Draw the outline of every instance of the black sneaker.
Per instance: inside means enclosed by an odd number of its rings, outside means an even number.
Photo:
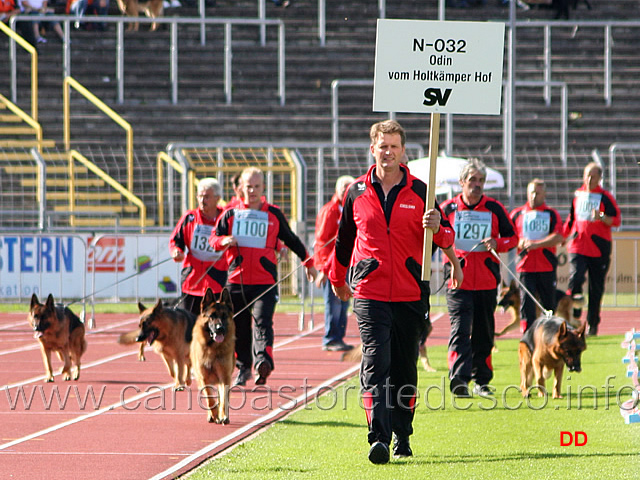
[[[456,378],[453,378],[450,383],[450,390],[455,397],[460,398],[471,398],[471,394],[469,393],[468,384],[465,382]]]
[[[414,456],[410,447],[409,437],[403,437],[395,436],[393,449],[394,457],[409,457]]]
[[[271,374],[272,369],[269,363],[263,360],[256,368],[258,375],[255,381],[255,385],[265,385],[267,377]]]
[[[378,441],[372,444],[368,454],[368,458],[371,463],[378,464],[385,464],[389,462],[389,449],[388,445],[382,442]]]
[[[594,325],[590,325],[587,332],[587,336],[589,337],[593,336],[597,336],[598,332],[598,326]]]
[[[247,381],[251,376],[251,369],[247,368],[241,368],[239,371],[233,384],[233,386],[245,386]]]

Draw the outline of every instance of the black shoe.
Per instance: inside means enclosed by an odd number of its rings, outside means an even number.
[[[476,383],[473,389],[473,394],[483,397],[486,396],[492,396],[495,394],[494,393],[490,386],[485,384],[486,385],[481,385]]]
[[[410,447],[409,437],[403,437],[395,436],[393,449],[394,457],[409,457],[414,456]]]
[[[354,347],[345,343],[342,341],[333,341],[335,342],[330,342],[322,347],[323,350],[328,351],[349,351],[353,349]]]
[[[597,336],[598,332],[598,327],[595,325],[590,325],[588,329],[587,336],[589,337],[593,336]]]
[[[460,398],[471,398],[471,394],[469,393],[468,384],[460,379],[452,378],[450,384],[450,390],[455,397]]]
[[[247,381],[251,376],[251,369],[247,368],[241,368],[239,371],[233,384],[233,386],[245,386]]]
[[[258,375],[255,381],[255,385],[262,385],[266,384],[266,378],[271,374],[272,369],[269,363],[264,361],[258,365],[256,369],[258,373]]]
[[[387,444],[377,441],[372,444],[368,454],[368,458],[371,463],[378,464],[385,464],[389,462],[389,448]]]

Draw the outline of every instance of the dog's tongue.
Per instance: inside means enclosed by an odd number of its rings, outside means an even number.
[[[225,337],[224,336],[223,334],[217,333],[215,334],[214,335],[214,342],[219,343],[223,342]]]
[[[156,335],[154,331],[152,331],[149,335],[147,339],[149,345],[151,345],[155,339],[156,337]]]

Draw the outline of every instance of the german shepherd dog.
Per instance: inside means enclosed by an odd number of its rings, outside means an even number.
[[[520,326],[521,318],[520,312],[521,304],[520,290],[514,279],[508,286],[503,283],[499,294],[497,306],[502,307],[503,311],[510,311],[513,320],[501,330],[495,333],[495,337],[499,337]],[[584,303],[582,295],[573,297],[560,290],[556,290],[556,308],[554,313],[568,322],[575,328],[579,328],[581,324],[580,320],[574,317],[572,311],[574,307],[579,308]],[[542,313],[538,306],[536,310],[539,317]]]
[[[31,299],[30,310],[28,316],[28,320],[34,331],[34,337],[39,341],[45,369],[45,382],[54,382],[51,364],[51,352],[55,350],[59,359],[64,362],[61,374],[64,381],[69,381],[72,377],[72,362],[76,366],[73,380],[79,380],[81,365],[81,357],[87,349],[84,324],[70,309],[54,302],[53,296],[49,294],[45,304],[40,303],[35,292]]]
[[[189,352],[195,318],[191,312],[180,308],[170,308],[163,306],[162,300],[158,300],[154,307],[146,308],[142,303],[138,303],[140,315],[139,330],[122,334],[117,341],[121,344],[129,344],[146,341],[163,359],[171,376],[175,380],[174,391],[180,391],[191,384],[191,365]]]
[[[206,392],[208,408],[207,418],[210,423],[229,424],[229,391],[235,363],[235,323],[233,319],[233,306],[229,292],[226,288],[221,292],[219,300],[216,300],[211,289],[207,289],[202,301],[201,312],[194,327],[190,351],[191,361],[200,389]],[[213,389],[217,389],[217,403],[214,398]]]
[[[138,17],[139,13],[143,13],[150,18],[157,18],[163,16],[163,0],[117,0],[118,6],[123,15]],[[139,27],[139,22],[133,22],[129,24],[128,30],[138,31]],[[150,27],[150,31],[155,31],[159,25],[155,22],[153,22]]]
[[[586,321],[577,330],[568,325],[565,319],[555,316],[547,317],[541,315],[524,334],[519,345],[519,359],[521,379],[521,387],[523,396],[529,396],[532,379],[542,388],[538,391],[538,396],[544,396],[545,379],[550,377],[552,370],[554,373],[553,398],[562,398],[560,391],[564,364],[572,372],[581,372],[581,354],[586,349],[585,334]]]

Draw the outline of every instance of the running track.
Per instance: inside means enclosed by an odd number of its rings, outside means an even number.
[[[79,382],[62,382],[58,374],[62,362],[53,359],[55,383],[44,384],[44,371],[39,348],[26,321],[26,314],[0,314],[0,468],[3,478],[30,479],[45,477],[50,480],[80,478],[98,480],[175,478],[237,443],[310,401],[322,387],[336,385],[357,373],[357,365],[340,362],[341,353],[321,351],[322,315],[315,314],[315,329],[298,332],[298,315],[277,314],[275,321],[276,340],[274,352],[276,367],[265,387],[255,387],[250,380],[245,389],[233,388],[231,398],[231,424],[224,426],[207,423],[205,411],[198,404],[197,387],[193,383],[191,391],[172,393],[172,382],[160,357],[148,349],[146,362],[137,361],[137,348],[118,345],[116,341],[120,334],[137,328],[137,316],[125,314],[96,316],[96,328],[87,331],[88,350],[83,357],[83,366]],[[601,334],[621,334],[638,325],[638,312],[604,312]],[[449,325],[447,315],[434,315],[434,329],[428,345],[447,343]],[[358,344],[355,318],[350,315],[347,343]],[[510,320],[506,315],[498,313],[495,320],[500,328]],[[518,338],[518,332],[512,332],[504,338]]]

